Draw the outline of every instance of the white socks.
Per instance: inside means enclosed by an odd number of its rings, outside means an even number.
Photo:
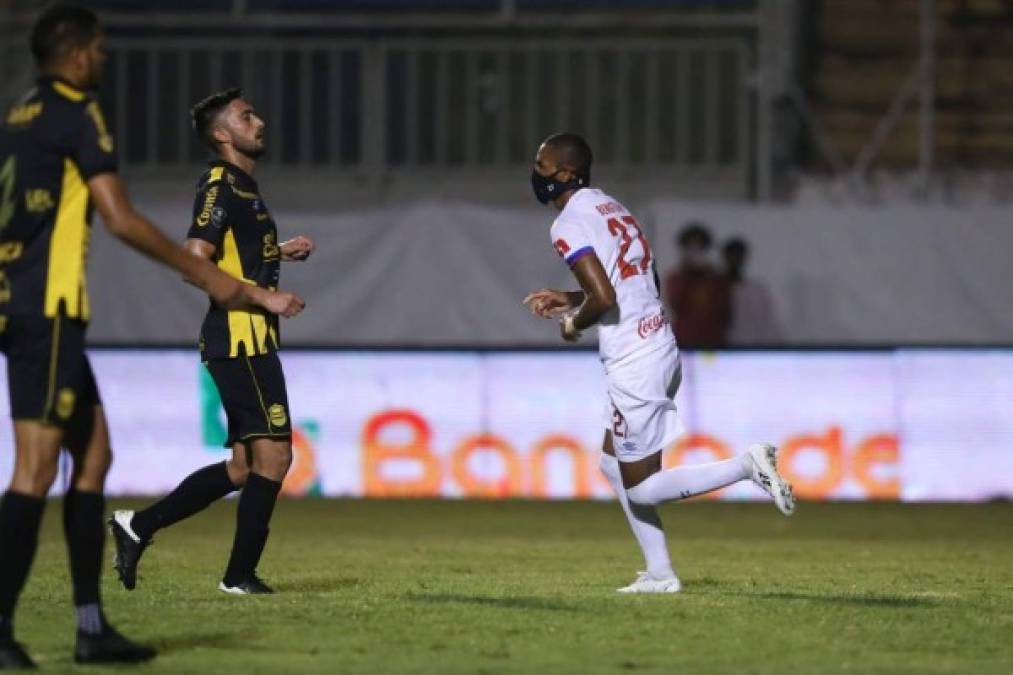
[[[683,499],[713,491],[750,477],[750,460],[748,454],[726,460],[704,464],[685,466],[657,472],[626,492],[629,499],[634,505],[655,505],[669,501]]]
[[[600,468],[615,491],[631,528],[644,556],[647,571],[654,579],[664,579],[674,577],[663,528],[655,507],[649,504],[631,504],[621,478],[618,460],[614,456],[602,453],[600,459]]]

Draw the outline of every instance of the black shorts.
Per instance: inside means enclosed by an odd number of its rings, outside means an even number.
[[[286,386],[280,360],[275,351],[265,355],[249,356],[210,360],[205,364],[219,392],[227,418],[228,432],[224,447],[231,447],[236,443],[259,438],[291,439],[291,429]]]
[[[92,420],[92,409],[101,402],[93,373],[85,351],[86,323],[80,320],[59,316],[53,318],[29,315],[0,316],[0,348],[7,356],[7,374],[12,419],[18,420],[34,420],[68,429],[81,420]]]

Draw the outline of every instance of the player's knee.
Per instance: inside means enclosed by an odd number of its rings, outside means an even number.
[[[293,459],[293,453],[289,444],[285,444],[284,446],[277,449],[274,458],[276,468],[281,476],[286,475],[291,466]]]
[[[51,462],[36,462],[29,466],[19,467],[12,479],[11,486],[14,491],[36,497],[45,497],[48,493],[50,488],[55,480],[58,470],[58,464],[55,460]]]
[[[82,481],[87,483],[86,489],[92,490],[101,489],[112,463],[112,452],[110,448],[106,447],[100,450],[94,448],[88,452],[74,455],[74,474],[75,484]]]
[[[647,482],[642,482],[634,486],[626,489],[626,493],[629,503],[640,506],[649,506],[656,505],[657,501],[649,487],[645,483]]]
[[[292,463],[292,453],[290,444],[275,443],[254,457],[254,469],[257,473],[276,480],[282,480],[287,473]]]
[[[250,465],[243,461],[238,461],[231,459],[226,462],[226,470],[230,481],[238,488],[244,486],[250,473]]]

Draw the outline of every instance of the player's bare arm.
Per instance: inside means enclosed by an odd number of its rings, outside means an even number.
[[[263,307],[269,311],[289,317],[298,314],[305,305],[301,298],[291,293],[275,293],[244,284],[222,272],[208,261],[209,256],[191,256],[170,240],[154,225],[134,209],[127,196],[124,185],[116,174],[104,173],[92,177],[88,183],[93,200],[109,231],[125,243],[154,259],[179,271],[187,280],[205,291],[224,307],[237,309],[252,306]]]
[[[281,257],[282,261],[289,262],[297,262],[306,260],[312,254],[315,249],[315,244],[312,239],[302,235],[300,235],[280,244]]]
[[[581,257],[571,269],[583,290],[583,301],[575,313],[565,315],[560,323],[561,335],[566,341],[576,341],[580,336],[580,332],[596,323],[617,304],[615,291],[597,255],[591,254]]]
[[[245,287],[244,301],[239,304],[223,305],[228,309],[242,309],[251,307],[260,307],[274,314],[279,314],[288,318],[295,316],[305,307],[305,302],[296,294],[280,291],[271,291],[249,284],[243,284],[237,281],[241,286]],[[209,261],[213,258],[217,248],[209,242],[201,239],[191,238],[184,243],[184,250],[193,256]],[[184,277],[187,281],[200,287],[199,283],[189,277]]]
[[[206,291],[222,304],[234,304],[242,301],[245,293],[241,283],[219,271],[211,264],[188,255],[143,216],[135,210],[127,197],[125,187],[117,175],[112,173],[103,173],[93,177],[87,182],[96,207],[109,231],[120,240],[148,256],[177,270],[193,283]]]

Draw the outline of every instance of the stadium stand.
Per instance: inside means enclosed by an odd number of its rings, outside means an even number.
[[[936,160],[939,166],[969,168],[999,168],[1008,166],[1013,150],[1013,71],[1010,67],[1013,50],[1013,3],[1001,0],[938,0],[936,4]],[[919,3],[908,0],[824,0],[817,20],[819,46],[812,83],[812,95],[820,122],[846,161],[853,162],[901,88],[912,73],[919,54]],[[906,168],[918,163],[918,134],[917,111],[911,106],[880,152],[877,165],[889,168]]]

